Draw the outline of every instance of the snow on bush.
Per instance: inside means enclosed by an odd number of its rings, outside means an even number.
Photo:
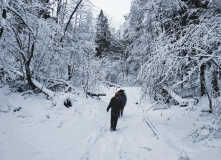
[[[56,98],[54,98],[53,102],[52,100],[52,105],[55,106],[64,106],[68,108],[73,106],[73,102],[76,102],[75,98],[76,99],[75,95],[74,95],[70,93],[66,93],[66,94],[61,95]]]

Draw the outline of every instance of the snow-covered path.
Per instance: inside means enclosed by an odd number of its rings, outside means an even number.
[[[13,93],[7,88],[0,88],[0,160],[105,160],[116,160],[120,159],[127,160],[183,160],[188,157],[195,160],[221,160],[221,139],[210,140],[197,143],[194,143],[186,138],[189,133],[198,127],[200,127],[204,124],[211,124],[211,116],[199,117],[200,110],[202,109],[201,104],[197,106],[182,108],[175,106],[167,110],[147,111],[151,106],[149,101],[140,103],[140,89],[131,87],[125,88],[128,97],[128,101],[124,111],[124,116],[118,119],[117,132],[110,132],[110,113],[106,113],[106,108],[111,98],[117,90],[113,88],[104,90],[107,95],[100,100],[93,99],[91,98],[87,99],[78,95],[61,95],[53,102],[46,100],[43,94],[28,96],[23,96],[19,93]],[[73,107],[68,109],[63,106],[63,99],[68,96],[73,100]],[[151,130],[146,121],[150,123],[149,119],[155,128],[153,128],[157,135]],[[56,106],[52,105],[56,103]]]
[[[147,126],[142,119],[142,114],[143,114],[142,110],[137,103],[139,98],[139,90],[133,89],[133,92],[130,92],[128,87],[127,89],[127,93],[128,100],[126,108],[125,106],[124,116],[119,118],[118,122],[117,131],[115,132],[110,132],[110,126],[109,121],[110,117],[108,114],[108,119],[104,121],[104,125],[101,129],[99,134],[94,138],[90,144],[90,146],[87,150],[85,154],[81,158],[82,160],[89,159],[101,159],[99,160],[105,159],[109,160],[118,159],[132,160],[137,159],[144,159],[147,155],[150,150],[147,145],[148,138],[152,136],[151,132]],[[107,100],[107,105],[109,102]]]

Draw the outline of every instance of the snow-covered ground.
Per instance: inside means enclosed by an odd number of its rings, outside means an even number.
[[[116,160],[120,159],[127,160],[182,160],[186,159],[197,160],[221,160],[221,138],[209,138],[205,140],[193,143],[195,136],[191,136],[191,132],[205,125],[210,125],[212,122],[212,117],[206,114],[200,117],[201,111],[205,104],[202,102],[195,106],[183,107],[174,106],[170,109],[153,111],[153,108],[149,109],[152,105],[148,100],[140,102],[141,93],[139,88],[131,87],[124,88],[126,91],[128,99],[127,105],[124,112],[124,116],[119,118],[116,132],[110,132],[110,113],[106,113],[106,108],[111,98],[117,90],[116,88],[105,88],[104,91],[107,95],[100,100],[89,98],[87,99],[80,95],[72,95],[70,94],[57,96],[53,101],[47,100],[43,94],[35,95],[23,95],[20,93],[11,93],[8,87],[0,88],[0,160]],[[70,109],[63,106],[63,99],[67,96],[72,100],[73,105]],[[209,134],[208,130],[199,130],[198,140],[203,137]]]

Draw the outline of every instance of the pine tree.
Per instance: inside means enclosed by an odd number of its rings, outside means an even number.
[[[97,56],[101,56],[104,51],[110,46],[110,43],[111,33],[109,29],[108,20],[104,15],[103,11],[101,10],[99,15],[97,19],[97,29],[95,41],[96,45],[97,45],[96,49],[97,53]]]

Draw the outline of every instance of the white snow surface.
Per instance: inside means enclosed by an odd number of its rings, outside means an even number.
[[[140,101],[141,95],[140,89],[135,87],[125,87],[128,101],[124,111],[124,116],[119,118],[116,132],[110,132],[110,113],[105,112],[111,98],[117,90],[116,88],[104,88],[103,91],[107,95],[99,100],[91,98],[86,98],[82,95],[65,94],[58,97],[52,101],[46,99],[44,94],[35,95],[35,94],[22,96],[22,93],[12,93],[8,87],[4,87],[0,89],[0,160],[116,160],[120,159],[125,160],[185,160],[189,159],[194,160],[221,160],[221,137],[215,139],[210,138],[194,143],[188,136],[192,131],[204,125],[212,125],[212,119],[210,115],[200,116],[202,110],[206,105],[203,101],[196,106],[183,107],[173,106],[169,109],[161,110],[148,110],[152,105],[149,100]],[[65,97],[72,100],[72,107],[66,108],[63,104]],[[202,130],[202,137],[210,133],[206,130]],[[152,129],[147,125],[146,121],[152,124]]]

